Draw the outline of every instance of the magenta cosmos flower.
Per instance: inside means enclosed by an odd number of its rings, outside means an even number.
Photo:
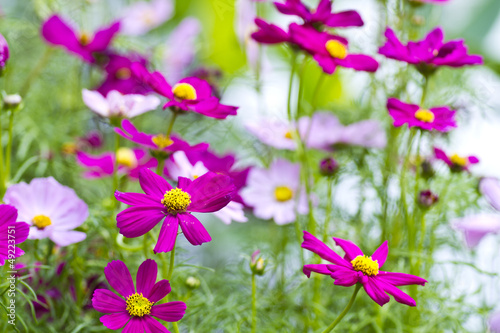
[[[148,152],[143,149],[138,148],[132,149],[125,147],[120,147],[116,153],[112,152],[107,152],[98,156],[94,156],[81,151],[77,152],[76,157],[78,164],[84,167],[87,170],[82,174],[86,178],[92,178],[90,179],[109,177],[113,176],[115,165],[115,155],[116,157],[118,167],[117,171],[119,175],[126,175],[133,180],[137,179],[139,175],[139,170],[144,167],[149,168],[153,168],[157,166],[157,160],[149,155]]]
[[[150,86],[154,91],[170,100],[164,106],[164,108],[171,107],[178,110],[185,111],[192,111],[212,118],[223,119],[230,115],[236,115],[238,107],[231,106],[220,104],[218,98],[212,95],[212,89],[207,81],[194,77],[184,78],[172,87],[166,80],[161,73],[157,72],[150,73],[142,64],[134,63],[131,67],[135,76],[145,84]]]
[[[8,44],[6,40],[2,34],[0,34],[0,73],[5,68],[7,61],[9,58],[9,49]]]
[[[101,94],[106,95],[112,90],[116,90],[123,94],[145,94],[153,90],[140,81],[132,74],[131,65],[136,62],[146,65],[148,61],[143,57],[136,54],[130,54],[126,56],[112,53],[108,55],[108,61],[104,67],[104,71],[106,72],[106,78],[97,89]]]
[[[387,258],[388,252],[387,240],[370,256],[364,255],[362,251],[355,244],[350,241],[337,238],[333,238],[336,244],[344,250],[345,256],[341,257],[326,245],[308,232],[304,230],[304,240],[301,247],[317,254],[323,259],[333,264],[322,264],[304,265],[303,272],[309,277],[312,272],[330,276],[335,280],[334,284],[340,286],[349,287],[358,283],[362,284],[367,294],[378,304],[382,306],[390,301],[389,295],[392,295],[397,302],[411,306],[416,306],[416,302],[408,295],[397,288],[397,286],[414,285],[416,284],[424,286],[427,281],[419,277],[413,275],[402,273],[387,272],[379,270],[384,264]]]
[[[475,156],[471,156],[463,157],[457,154],[452,154],[454,155],[449,156],[442,150],[438,148],[434,148],[434,153],[436,158],[446,163],[449,167],[452,172],[468,171],[468,168],[473,164],[479,163],[479,159]]]
[[[434,130],[441,132],[447,132],[456,127],[458,127],[454,118],[456,111],[452,110],[444,106],[427,109],[421,107],[415,104],[407,104],[395,98],[389,98],[387,102],[387,107],[389,114],[394,120],[394,126],[399,127],[407,123],[409,128],[416,127],[429,131]]]
[[[82,241],[86,238],[86,233],[79,231],[72,230],[82,225],[89,215],[88,208],[84,201],[79,198],[73,189],[62,185],[53,178],[49,177],[47,178],[37,178],[32,180],[30,184],[22,182],[11,186],[7,189],[4,199],[5,202],[12,205],[17,208],[20,219],[26,221],[31,224],[29,235],[29,239],[39,239],[48,238],[59,246],[65,246]]]
[[[460,67],[468,65],[478,65],[483,63],[482,57],[478,55],[469,55],[463,40],[454,40],[445,43],[442,29],[438,27],[430,32],[423,40],[416,42],[409,41],[407,45],[403,45],[398,39],[392,29],[386,28],[385,35],[388,41],[379,49],[379,53],[389,58],[413,64],[423,73],[430,73],[439,66]]]
[[[360,71],[375,72],[378,68],[378,62],[370,56],[359,54],[351,54],[348,50],[348,40],[342,37],[332,35],[326,32],[320,32],[311,26],[302,26],[294,23],[289,26],[290,36],[292,41],[312,55],[314,59],[322,68],[325,73],[332,74],[338,66],[354,69]]]
[[[174,189],[163,177],[157,175],[148,169],[142,168],[139,173],[139,182],[145,194],[139,193],[126,193],[115,191],[116,200],[132,206],[117,214],[117,226],[125,237],[132,238],[144,235],[165,218],[161,228],[157,243],[154,249],[155,252],[169,252],[174,248],[179,225],[187,240],[193,245],[199,245],[211,241],[211,237],[198,219],[191,214],[191,212],[208,213],[216,212],[226,206],[232,199],[232,195],[236,188],[233,184],[231,178],[227,176],[209,172],[197,178],[193,181],[187,178],[179,177],[178,184]]]
[[[278,11],[286,15],[293,15],[301,17],[306,24],[311,24],[320,23],[333,28],[359,27],[363,25],[363,21],[360,16],[356,11],[352,10],[335,13],[332,13],[332,5],[331,0],[320,0],[316,9],[313,11],[299,0],[286,0],[285,3],[276,2],[274,3]]]
[[[29,230],[29,225],[24,222],[16,222],[18,217],[18,212],[13,206],[2,204],[0,207],[0,266],[4,265],[6,260],[13,259],[18,257],[24,254],[24,251],[14,245],[24,242],[28,238]],[[14,253],[12,253],[12,249],[14,249]]]
[[[78,33],[58,15],[53,15],[43,23],[41,32],[44,39],[49,43],[53,45],[63,46],[65,48],[70,52],[79,56],[85,61],[93,63],[96,61],[95,54],[102,53],[107,50],[112,39],[119,30],[120,26],[120,22],[115,22],[108,27],[100,29],[92,36],[84,32]]]
[[[156,304],[168,295],[171,290],[169,281],[165,279],[156,282],[158,270],[156,262],[151,259],[147,259],[138,268],[135,287],[129,270],[123,262],[118,260],[111,261],[103,271],[109,284],[118,294],[106,289],[98,289],[94,291],[92,302],[94,309],[102,313],[107,313],[99,319],[106,328],[117,331],[123,327],[122,333],[155,332],[170,332],[155,318],[169,322],[176,322],[182,319],[185,313],[186,303],[178,301]]]
[[[493,208],[500,211],[500,183],[499,179],[492,177],[485,177],[480,179],[479,186],[480,191]]]
[[[486,235],[491,234],[495,234],[500,232],[500,215],[496,214],[479,214],[477,215],[469,216],[454,220],[452,224],[454,228],[463,232],[464,233],[466,245],[470,248],[476,247],[479,243]]]

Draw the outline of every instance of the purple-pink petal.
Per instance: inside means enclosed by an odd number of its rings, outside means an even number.
[[[169,294],[171,290],[170,284],[168,280],[160,280],[155,284],[151,290],[149,295],[146,298],[151,302],[155,303],[159,301]]]
[[[363,282],[363,286],[365,290],[369,297],[373,299],[376,303],[382,306],[390,301],[390,297],[388,296],[377,282],[373,277],[366,277]]]
[[[107,328],[113,330],[117,330],[123,327],[128,321],[131,317],[126,310],[121,312],[119,312],[105,315],[101,317],[100,318],[101,323]]]
[[[151,315],[165,321],[170,322],[176,322],[182,319],[185,313],[186,309],[186,305],[184,302],[177,301],[173,302],[170,302],[162,304],[154,305],[151,310]]]
[[[383,266],[387,258],[388,254],[388,241],[386,241],[382,244],[381,244],[379,248],[373,253],[372,258],[372,259],[377,261],[379,265],[380,269]]]
[[[161,323],[150,316],[144,316],[143,318],[145,333],[170,333],[170,331],[162,324]]]
[[[236,188],[229,176],[224,175],[211,172],[207,172],[207,173],[196,179],[192,182],[186,190],[191,196],[191,203],[188,208],[188,211],[197,212],[215,212],[226,206],[231,200]]]
[[[106,278],[111,287],[117,291],[121,296],[127,297],[135,293],[135,290],[131,275],[127,267],[123,262],[118,260],[114,260],[109,263],[104,270]]]
[[[381,281],[375,277],[374,280],[378,280],[377,282],[380,287],[387,293],[393,296],[396,301],[403,304],[414,307],[416,304],[415,300],[408,295],[389,283],[385,283],[384,281]]]
[[[175,245],[178,231],[179,219],[178,215],[167,214],[166,216],[159,233],[157,244],[155,245],[154,252],[157,253],[164,252],[168,252],[172,251]]]
[[[311,274],[311,272],[314,272],[325,275],[329,275],[332,273],[331,272],[328,268],[328,266],[332,266],[334,265],[320,264],[311,264],[309,265],[304,265],[303,268],[303,273],[309,278]]]
[[[137,292],[144,295],[148,295],[153,287],[156,281],[158,269],[155,261],[151,259],[147,259],[140,265],[137,272],[136,281]]]
[[[132,316],[127,324],[123,329],[121,333],[143,333],[145,329],[145,317],[140,317]]]
[[[184,235],[189,242],[193,245],[200,245],[207,242],[211,242],[211,237],[203,225],[196,217],[191,214],[187,213],[178,214],[179,223]]]
[[[161,201],[146,194],[140,193],[123,192],[115,191],[115,198],[119,201],[128,205],[137,206],[139,205],[144,206],[156,206],[156,205],[160,208],[164,207]]]
[[[349,268],[352,267],[351,263],[345,260],[336,253],[322,242],[310,233],[304,230],[303,235],[304,242],[301,245],[301,247],[317,254],[323,259],[335,264]]]
[[[336,245],[341,247],[344,251],[345,255],[344,259],[350,261],[354,260],[357,256],[363,256],[363,253],[359,247],[352,242],[351,241],[333,237],[334,242],[335,241]]]
[[[172,186],[162,177],[156,174],[147,168],[144,168],[139,171],[139,180],[141,187],[145,193],[151,196],[160,198],[160,202],[166,192],[172,189]]]
[[[162,209],[160,209],[156,206],[134,206],[124,210],[117,215],[117,226],[120,230],[121,234],[128,238],[132,238],[142,236],[148,232],[162,220],[165,216]]]
[[[93,294],[92,303],[93,308],[98,311],[104,313],[112,313],[121,312],[125,310],[126,306],[125,300],[111,291],[106,289],[96,289]]]
[[[377,275],[377,279],[381,280],[395,286],[402,286],[418,284],[417,285],[425,286],[426,280],[417,276],[412,275],[404,273],[392,272],[379,271],[379,274]]]

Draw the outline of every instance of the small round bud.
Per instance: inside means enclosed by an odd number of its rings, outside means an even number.
[[[421,163],[420,168],[421,166],[421,174],[424,179],[429,179],[433,177],[435,173],[435,172],[430,161],[426,160],[425,160]]]
[[[439,198],[436,194],[433,193],[429,190],[425,190],[420,192],[418,199],[418,203],[421,207],[425,208],[429,208],[431,207],[438,202]]]
[[[266,264],[263,258],[262,258],[258,256],[260,252],[259,249],[252,254],[250,264],[250,268],[253,274],[259,275],[263,275],[265,271],[265,268]]]
[[[16,94],[6,95],[6,93],[3,97],[3,104],[5,109],[8,110],[14,110],[18,108],[21,104],[22,102],[22,98],[20,95]]]
[[[186,279],[185,284],[189,289],[196,289],[200,287],[201,283],[199,279],[191,276]]]
[[[325,176],[332,176],[336,174],[339,168],[339,166],[338,162],[334,159],[330,157],[322,160],[320,163],[319,169],[321,174]]]

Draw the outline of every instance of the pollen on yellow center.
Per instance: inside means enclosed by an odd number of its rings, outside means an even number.
[[[124,67],[119,69],[115,72],[115,76],[117,79],[124,80],[129,79],[131,76],[131,70],[128,68]]]
[[[134,293],[127,298],[126,303],[126,309],[131,316],[143,317],[144,316],[150,314],[152,307],[154,303],[150,301],[141,294],[143,293]]]
[[[293,190],[286,186],[279,186],[275,188],[275,192],[274,192],[276,200],[282,202],[288,201],[288,200],[292,199],[293,195]]]
[[[153,143],[156,144],[159,149],[162,149],[167,147],[174,143],[173,142],[169,137],[162,134],[161,134],[154,136],[152,139]]]
[[[434,121],[435,117],[434,113],[426,109],[419,109],[415,114],[415,118],[423,122],[430,123],[431,123]]]
[[[179,83],[173,86],[172,92],[175,96],[177,98],[181,100],[194,100],[198,97],[197,96],[195,88],[191,85],[187,83]]]
[[[330,40],[326,42],[325,47],[328,52],[333,58],[344,59],[346,58],[348,54],[346,46],[342,43],[336,40]]]
[[[459,166],[464,167],[467,165],[468,159],[464,157],[459,156],[458,154],[453,154],[455,155],[450,156],[450,161],[454,164]]]
[[[186,192],[178,188],[173,189],[168,191],[164,194],[164,198],[160,202],[167,208],[169,213],[174,213],[185,212],[187,208],[191,202],[191,196]]]
[[[51,220],[48,216],[44,215],[36,215],[32,220],[34,226],[41,230],[45,228],[46,227],[52,225]]]
[[[122,147],[118,149],[116,154],[117,162],[120,165],[127,166],[125,167],[133,168],[137,166],[137,159],[134,152],[130,148]]]
[[[86,46],[86,45],[90,44],[92,37],[87,33],[83,32],[80,34],[79,41],[82,46]]]
[[[377,260],[373,261],[371,257],[364,255],[359,255],[351,261],[354,270],[362,272],[364,275],[369,276],[376,276],[379,272],[379,265]]]

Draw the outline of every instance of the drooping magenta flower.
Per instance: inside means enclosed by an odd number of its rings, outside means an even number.
[[[107,95],[110,91],[115,90],[123,94],[145,94],[150,92],[153,90],[140,81],[133,75],[132,76],[131,66],[135,61],[145,65],[147,64],[147,60],[142,56],[135,54],[131,54],[126,56],[112,53],[108,55],[108,61],[103,70],[106,72],[106,78],[96,90],[100,92],[103,95]]]
[[[65,246],[82,241],[87,237],[84,232],[72,230],[82,225],[89,215],[88,208],[84,201],[79,198],[73,189],[62,185],[53,178],[49,177],[47,178],[36,178],[32,180],[30,184],[22,182],[11,186],[7,189],[4,199],[5,202],[17,208],[19,214],[19,218],[31,224],[28,239],[39,239],[48,238],[54,242],[57,246]]]
[[[165,279],[156,282],[158,270],[156,262],[151,259],[147,259],[138,268],[135,288],[129,269],[122,261],[116,260],[110,262],[104,269],[105,276],[109,284],[118,294],[106,289],[98,289],[93,292],[92,304],[94,309],[105,314],[100,319],[104,326],[112,330],[118,330],[123,327],[123,332],[131,333],[142,332],[170,332],[155,318],[169,322],[176,322],[182,319],[185,313],[186,303],[178,301],[156,304],[168,295],[171,290],[169,281]]]
[[[479,186],[480,191],[493,208],[500,211],[500,180],[496,178],[492,177],[485,177],[480,179]]]
[[[121,20],[121,30],[123,34],[134,36],[138,36],[146,33],[162,24],[172,17],[174,9],[173,4],[171,0],[154,0],[150,2],[141,1],[133,4],[126,8]]]
[[[294,125],[289,123],[290,122],[274,119],[262,119],[261,121],[254,123],[250,123],[245,126],[247,130],[257,137],[261,142],[269,146],[280,149],[295,150],[297,146],[294,136],[297,131]]]
[[[407,124],[409,128],[416,127],[429,131],[434,130],[441,132],[447,132],[457,127],[455,116],[456,111],[452,110],[447,107],[443,106],[426,109],[415,104],[407,104],[395,98],[388,98],[387,107],[389,114],[394,120],[393,126],[398,127]]]
[[[176,151],[186,151],[190,150],[199,151],[197,150],[203,151],[208,149],[208,143],[202,143],[192,146],[175,135],[168,137],[163,134],[156,135],[139,132],[136,128],[127,118],[122,121],[122,128],[115,128],[115,132],[126,139],[142,146],[156,151],[165,152],[169,154]]]
[[[436,159],[441,160],[447,164],[452,172],[468,171],[469,167],[473,164],[479,163],[479,159],[475,156],[471,156],[463,157],[457,154],[452,154],[454,155],[449,156],[442,150],[438,148],[434,148],[434,152]]]
[[[82,174],[86,178],[92,179],[109,177],[113,176],[115,167],[115,156],[116,156],[118,168],[116,172],[120,175],[126,175],[132,180],[137,180],[139,176],[139,170],[144,167],[149,168],[155,168],[157,165],[157,160],[148,154],[148,152],[143,149],[138,148],[132,149],[125,147],[120,147],[116,153],[112,152],[107,152],[100,155],[96,156],[80,151],[76,152],[76,159],[79,164],[87,170]]]
[[[17,222],[18,214],[17,210],[13,206],[2,204],[0,207],[0,266],[3,266],[7,260],[16,258],[23,255],[25,252],[21,249],[15,246],[15,244],[19,244],[23,242],[28,238],[29,230],[29,225],[24,222]],[[14,248],[14,253],[11,252]]]
[[[301,17],[306,24],[312,24],[319,23],[334,28],[358,27],[363,26],[363,21],[360,16],[356,11],[352,10],[335,13],[332,13],[332,5],[331,0],[320,0],[316,9],[313,11],[299,0],[285,0],[285,3],[277,2],[274,3],[278,11],[286,15],[293,15]]]
[[[390,301],[389,295],[392,295],[397,302],[411,306],[416,306],[416,302],[408,295],[397,288],[398,286],[413,285],[420,285],[424,286],[427,281],[419,277],[410,274],[389,272],[380,270],[386,261],[388,253],[388,245],[386,240],[371,256],[365,255],[355,244],[348,240],[344,240],[339,238],[333,238],[337,246],[341,246],[346,255],[342,257],[336,253],[325,244],[308,232],[304,230],[304,240],[301,246],[305,249],[311,251],[332,264],[320,264],[304,265],[303,270],[304,274],[310,277],[311,272],[332,276],[335,285],[347,287],[360,283],[370,298],[378,304],[382,306]]]
[[[236,115],[238,107],[231,106],[220,104],[219,99],[212,95],[212,90],[209,84],[205,81],[195,77],[184,78],[172,87],[166,80],[161,73],[157,72],[150,73],[142,64],[134,63],[131,67],[135,76],[145,84],[150,86],[157,93],[165,97],[170,100],[164,105],[164,109],[170,107],[182,111],[192,111],[210,117],[218,119],[224,119],[230,115]]]
[[[173,188],[164,178],[143,167],[139,173],[139,182],[145,194],[139,193],[127,193],[116,191],[115,196],[117,200],[131,206],[117,215],[117,225],[121,234],[128,238],[134,238],[144,235],[165,218],[161,228],[157,243],[154,249],[155,252],[169,252],[175,247],[179,224],[186,239],[193,245],[199,245],[211,241],[211,237],[201,222],[191,212],[206,213],[213,213],[223,208],[229,203],[236,188],[228,176],[209,172],[197,178],[193,181],[187,178],[179,177],[177,188]]]
[[[274,219],[276,224],[281,225],[292,223],[296,217],[296,212],[300,214],[306,214],[308,211],[307,198],[304,191],[300,185],[300,166],[285,160],[279,159],[272,163],[269,169],[252,168],[248,176],[247,186],[242,191],[241,195],[245,203],[253,208],[253,212],[256,217],[263,219]]]
[[[9,58],[9,48],[8,44],[6,40],[2,34],[0,34],[0,72],[2,72],[5,67],[7,62]]]
[[[463,232],[464,233],[466,245],[470,248],[476,247],[483,238],[488,234],[494,234],[500,232],[500,215],[496,214],[479,214],[477,215],[469,216],[451,221],[454,228]]]
[[[393,30],[388,27],[385,32],[388,41],[379,49],[379,53],[389,58],[405,62],[416,65],[419,70],[425,74],[431,73],[440,66],[459,67],[470,65],[478,65],[483,64],[483,60],[481,56],[477,55],[469,55],[463,40],[453,40],[448,42],[444,42],[444,35],[442,29],[438,27],[431,31],[423,40],[416,42],[409,41],[407,45],[403,45],[398,39]]]
[[[177,179],[181,177],[187,178],[193,180],[209,172],[209,169],[205,166],[201,160],[196,162],[194,165],[190,162],[184,151],[179,151],[172,154],[165,164],[166,173],[173,179]],[[244,204],[232,200],[224,207],[218,211],[213,213],[219,219],[226,224],[230,224],[232,221],[241,222],[247,222],[248,220],[244,214]]]
[[[354,69],[360,71],[375,72],[378,68],[378,62],[370,56],[359,54],[351,54],[348,50],[348,43],[347,39],[324,32],[320,32],[311,26],[303,26],[293,23],[289,27],[290,39],[301,48],[309,52],[325,73],[332,74],[338,66]]]
[[[43,23],[41,33],[44,39],[50,44],[63,47],[70,52],[79,56],[84,60],[92,63],[96,62],[95,54],[102,53],[107,50],[113,38],[120,28],[120,23],[116,22],[105,28],[100,29],[92,36],[84,32],[78,33],[58,15],[53,15]]]
[[[251,36],[254,40],[262,44],[277,44],[291,41],[289,33],[277,26],[273,24],[268,23],[260,18],[256,18],[255,23],[258,29],[258,30],[252,33]]]
[[[493,313],[490,317],[488,321],[488,325],[491,332],[494,333],[500,333],[500,311]]]

